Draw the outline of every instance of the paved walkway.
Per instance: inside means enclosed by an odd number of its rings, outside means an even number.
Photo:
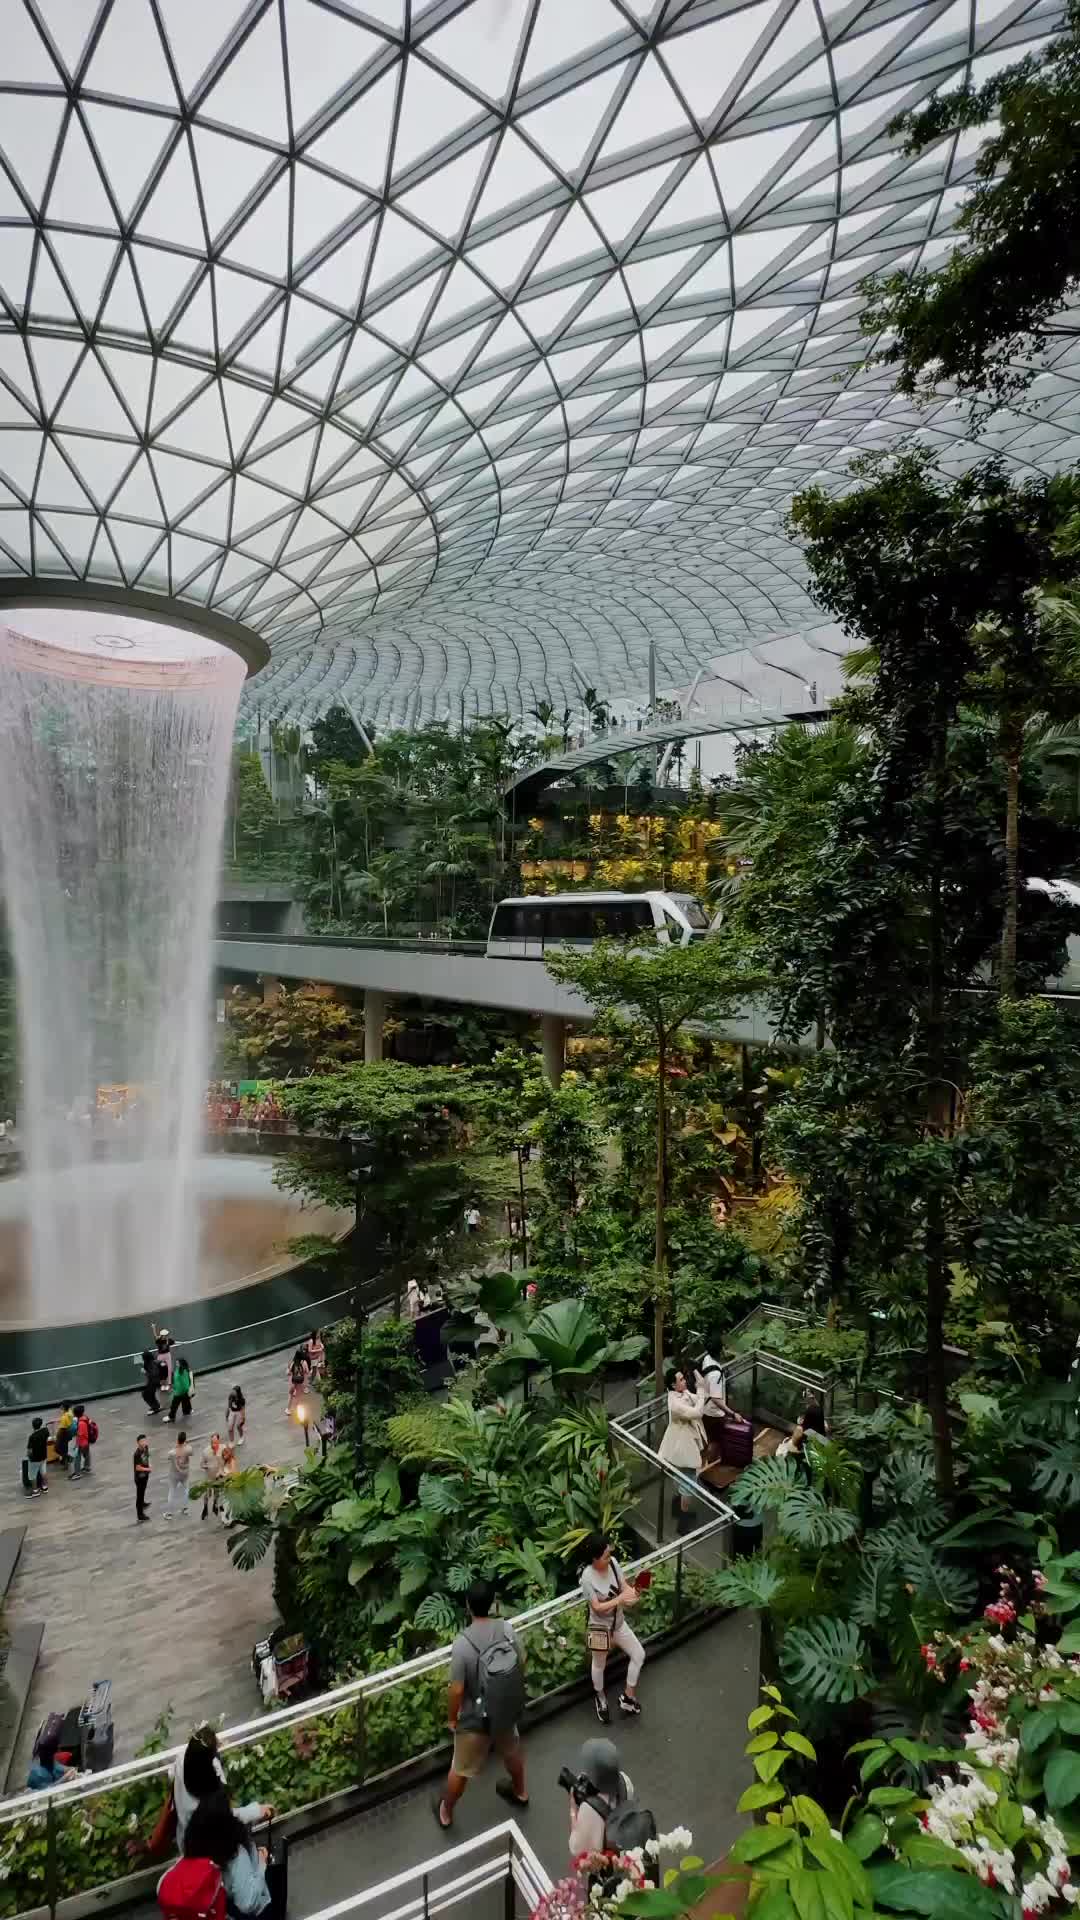
[[[70,1482],[54,1467],[47,1496],[29,1499],[21,1490],[20,1464],[30,1417],[10,1416],[0,1420],[0,1526],[23,1524],[28,1529],[7,1602],[7,1622],[45,1621],[45,1636],[8,1781],[13,1790],[23,1782],[35,1731],[44,1713],[77,1705],[95,1677],[113,1681],[117,1761],[134,1754],[166,1707],[175,1739],[203,1719],[238,1721],[259,1711],[261,1703],[250,1668],[250,1648],[278,1619],[272,1598],[272,1555],[250,1573],[239,1573],[228,1559],[223,1528],[211,1518],[202,1523],[192,1502],[185,1518],[162,1519],[167,1485],[166,1457],[175,1429],[150,1417],[137,1392],[93,1405],[101,1432],[88,1482]],[[285,1418],[287,1354],[277,1354],[197,1380],[192,1419],[186,1423],[195,1451],[192,1478],[211,1430],[224,1430],[226,1395],[235,1376],[244,1385],[249,1415],[242,1462],[280,1462],[303,1456],[303,1431]],[[147,1431],[151,1449],[150,1525],[135,1524],[132,1455],[138,1432]]]
[[[644,1711],[639,1721],[623,1721],[614,1708],[611,1731],[642,1804],[652,1809],[662,1832],[681,1824],[692,1831],[695,1850],[707,1860],[720,1859],[746,1818],[735,1815],[735,1803],[750,1778],[743,1752],[746,1716],[758,1702],[758,1631],[755,1616],[742,1614],[729,1617],[646,1667],[640,1688]],[[440,1854],[445,1847],[480,1833],[511,1816],[493,1789],[499,1773],[494,1762],[459,1802],[452,1839],[441,1837],[432,1812],[437,1783],[425,1785],[290,1847],[290,1915],[307,1916]],[[556,1780],[561,1765],[575,1766],[581,1743],[601,1731],[587,1700],[535,1728],[526,1741],[531,1807],[514,1818],[554,1878],[568,1866],[568,1803]],[[154,1920],[157,1904],[140,1907],[134,1920]],[[401,1906],[410,1893],[399,1892],[390,1905]]]

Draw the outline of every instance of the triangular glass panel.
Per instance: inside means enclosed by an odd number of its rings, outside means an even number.
[[[0,149],[8,162],[16,182],[36,206],[40,203],[64,109],[62,100],[45,95],[5,94],[0,119]]]
[[[101,313],[100,324],[108,328],[142,335],[147,326],[129,256],[125,249],[114,274],[107,299]]]
[[[425,51],[448,68],[458,77],[496,103],[502,102],[509,90],[529,0],[475,0],[470,8],[428,37],[424,43]]]
[[[474,352],[491,322],[480,322],[464,331],[447,343],[429,347],[424,341],[418,351],[418,356],[431,376],[445,386],[452,386],[456,377]],[[434,329],[428,327],[428,335]]]
[[[547,229],[550,216],[541,215],[479,246],[469,248],[469,265],[490,280],[502,291],[507,292],[515,285]]]
[[[224,543],[228,536],[228,515],[231,487],[231,483],[226,481],[218,485],[214,492],[203,499],[182,519],[185,531],[204,534],[209,538]]]
[[[448,241],[456,238],[464,222],[469,203],[491,148],[491,140],[483,140],[455,160],[434,170],[427,180],[400,196],[398,204],[417,220]]]
[[[96,320],[104,283],[115,258],[117,249],[117,241],[101,239],[86,235],[57,232],[53,237],[53,245],[65,282],[70,289],[78,310],[92,325]]]
[[[707,126],[711,122],[732,82],[764,31],[769,20],[769,7],[765,0],[758,0],[757,4],[724,15],[721,19],[663,39],[659,51],[677,86],[700,125]]]
[[[347,221],[355,219],[367,204],[367,197],[313,168],[297,163],[293,177],[294,210],[293,215],[293,261],[301,262],[314,252],[327,238]]]
[[[583,289],[580,284],[525,301],[519,301],[517,310],[522,323],[533,337],[540,341],[545,341],[555,334],[582,296]]]
[[[228,41],[247,6],[247,0],[217,0],[209,7],[192,6],[189,0],[158,0],[168,42],[184,93],[190,98],[210,68],[216,54]]]
[[[172,420],[161,436],[161,445],[171,451],[191,453],[207,460],[226,465],[230,463],[230,452],[226,433],[219,388],[215,380],[177,418]]]
[[[657,298],[678,279],[679,275],[694,258],[698,248],[690,247],[659,256],[624,262],[623,271],[638,313],[647,310]],[[679,288],[672,297],[681,298],[683,288]]]
[[[360,519],[372,491],[371,480],[365,480],[319,497],[320,511],[344,531],[351,531]]]
[[[265,12],[215,84],[200,102],[199,116],[285,146],[288,139],[278,8]]]
[[[174,532],[169,537],[171,583],[174,593],[179,592],[182,587],[220,556],[220,550],[210,542],[198,540],[187,535]]]
[[[769,176],[792,144],[792,128],[779,128],[757,134],[732,137],[713,147],[713,159],[720,186],[730,216],[753,205],[761,196]]]
[[[323,308],[294,293],[289,295],[289,303],[282,359],[283,378],[291,377],[293,369],[327,336],[336,331],[340,334],[341,322]]]
[[[22,336],[0,333],[0,418],[15,417],[22,420],[22,406],[36,419],[38,415],[38,406],[31,369]],[[14,393],[23,404],[18,408],[9,389],[13,389]]]
[[[333,341],[325,351],[293,373],[289,382],[297,391],[316,400],[321,407],[337,384],[337,371],[343,355],[345,339],[343,335]]]
[[[88,350],[78,368],[56,416],[57,425],[61,427],[89,429],[129,437],[131,430],[127,417],[113,388],[95,354]]]
[[[382,193],[386,174],[389,143],[400,71],[400,63],[372,86],[306,148],[304,157],[315,160],[376,193]]]
[[[347,20],[307,0],[285,0],[285,24],[293,129],[298,134],[375,55],[385,51],[386,42],[354,21]]]
[[[586,206],[616,251],[638,224],[663,184],[669,169],[663,165],[652,167],[605,187],[595,189],[585,195]]]
[[[246,449],[254,427],[267,405],[267,396],[263,392],[236,379],[227,377],[220,383],[233,457],[236,461]]]
[[[831,54],[834,73],[837,83],[845,82],[857,77],[861,80],[868,79],[885,64],[883,58],[885,51],[903,30],[894,21],[887,25],[843,40],[832,45]]]
[[[250,338],[236,350],[237,362],[272,377],[276,377],[279,363],[282,327],[285,305],[284,300]]]
[[[672,135],[697,130],[677,96],[661,63],[653,54],[645,53],[640,60],[633,80],[598,155],[598,162],[646,142],[657,142]]]
[[[220,233],[247,200],[257,184],[267,173],[271,158],[266,151],[241,140],[196,125],[192,130],[196,166],[209,228],[212,239]]]
[[[114,0],[83,77],[82,84],[94,91],[175,109],[178,102],[152,12],[139,0]]]
[[[223,257],[229,264],[249,266],[283,284],[288,272],[289,200],[289,177],[286,171],[263,197],[224,249]]]
[[[0,429],[0,477],[23,498],[30,499],[34,492],[42,444],[40,437],[36,432],[7,429]]]
[[[46,442],[35,494],[35,506],[40,507],[76,507],[84,510],[90,505],[85,490],[51,442]]]
[[[30,343],[30,350],[46,414],[52,414],[82,352],[82,344],[41,335],[33,337]]]
[[[201,252],[205,250],[206,240],[196,192],[194,172],[186,139],[182,139],[175,147],[152,195],[139,217],[136,230],[139,238],[160,240]]]
[[[423,232],[388,206],[383,213],[375,257],[366,292],[366,303],[389,286],[401,275],[414,269],[421,260],[432,255],[434,245]]]
[[[58,70],[28,12],[19,6],[11,9],[4,21],[3,77],[5,85],[23,84],[35,86],[56,86],[59,77]],[[83,26],[83,39],[87,29]]]
[[[26,511],[10,509],[6,507],[0,513],[0,545],[7,556],[13,559],[15,566],[29,572],[32,566],[30,535],[30,516]]]
[[[98,437],[62,433],[58,438],[65,453],[77,470],[85,488],[98,507],[103,509],[132,463],[136,450],[135,445]]]
[[[576,0],[572,9],[567,8],[564,0],[538,0],[537,13],[521,78],[521,85],[526,86],[540,75],[563,66],[575,56],[606,41],[618,33],[621,23],[609,0]]]
[[[429,330],[434,331],[476,306],[486,307],[493,318],[496,310],[490,291],[463,261],[459,260],[455,264],[446,282],[437,307],[429,323]]]
[[[385,337],[392,345],[409,348],[437,287],[437,274],[431,273],[416,286],[381,308],[365,314],[365,321],[373,331]]]
[[[184,291],[198,270],[197,263],[187,257],[172,253],[166,249],[137,244],[133,248],[133,258],[152,327],[155,332],[161,332]]]
[[[69,118],[57,169],[49,192],[48,215],[49,221],[67,224],[115,228],[115,218],[79,117],[73,113]]]
[[[578,202],[574,201],[550,240],[534,270],[533,280],[550,275],[563,266],[589,260],[596,262],[593,270],[609,268],[610,258],[599,233]]]
[[[29,307],[33,314],[68,324],[74,324],[75,313],[65,288],[60,280],[47,245],[40,243],[37,249]]]
[[[224,353],[228,346],[252,319],[258,310],[272,296],[272,290],[265,283],[218,264],[212,271],[217,327],[218,351]]]
[[[303,277],[302,284],[305,292],[325,300],[341,312],[351,316],[358,307],[376,225],[372,218],[319,266]]]
[[[315,427],[310,427],[276,450],[257,459],[248,469],[253,477],[281,487],[296,495],[300,495],[306,490],[308,466],[314,445]]]
[[[232,540],[246,540],[251,530],[280,515],[283,504],[280,493],[242,475],[236,475],[233,487]],[[286,522],[279,518],[277,522],[279,529],[279,541]]]
[[[75,513],[53,512],[43,515],[43,523],[72,566],[75,572],[81,575],[85,572],[91,547],[98,529],[97,517],[89,513]]]
[[[34,559],[34,570],[38,573],[71,576],[74,570],[38,519],[32,521],[32,532]]]
[[[554,98],[521,118],[520,127],[554,165],[567,177],[576,174],[595,140],[624,70],[624,65],[619,65]]]
[[[789,87],[801,89],[805,84],[806,70],[823,61],[822,33],[813,0],[797,0],[796,4],[783,21],[773,39],[755,63],[755,69],[742,89],[747,96],[757,96],[764,83],[781,72],[792,61],[798,62],[795,72],[787,76],[786,83]]]
[[[771,267],[791,245],[794,236],[789,230],[770,228],[737,233],[732,240],[734,275],[737,292],[741,293]]]
[[[468,124],[480,110],[475,102],[449,81],[443,78],[413,52],[407,58],[403,95],[394,149],[393,168],[396,177],[422,155],[439,146],[450,135]]]
[[[91,140],[122,218],[127,220],[147,190],[147,185],[168,143],[177,141],[178,133],[176,122],[155,114],[119,107],[86,102],[84,112]]]
[[[360,327],[356,332],[350,345],[338,383],[338,393],[345,395],[351,388],[360,384],[377,367],[387,364],[392,358],[385,344]],[[393,365],[401,364],[393,355]]]
[[[180,455],[174,455],[155,449],[151,452],[151,461],[169,520],[178,520],[212,480],[214,476],[198,463]]]
[[[28,227],[8,227],[3,230],[3,247],[0,251],[0,288],[11,306],[20,312],[26,306],[28,279],[35,234],[35,229]]]
[[[503,132],[495,158],[473,217],[474,228],[520,202],[525,202],[556,185],[556,179],[548,165],[536,155],[512,127],[507,126]]]

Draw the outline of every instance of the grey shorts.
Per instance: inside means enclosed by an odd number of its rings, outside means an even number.
[[[516,1728],[495,1734],[485,1731],[473,1731],[461,1729],[455,1731],[452,1770],[462,1778],[474,1779],[482,1770],[493,1746],[504,1762],[508,1763],[515,1758],[520,1749],[520,1736]]]

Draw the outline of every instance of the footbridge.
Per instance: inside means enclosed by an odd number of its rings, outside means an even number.
[[[281,980],[308,980],[361,992],[364,998],[365,1058],[370,1062],[382,1059],[384,1022],[389,1001],[407,997],[509,1010],[533,1015],[541,1021],[544,1067],[556,1085],[562,1072],[567,1023],[591,1021],[594,1010],[578,992],[553,980],[542,960],[487,957],[484,943],[321,936],[219,935],[214,944],[214,964],[229,975],[262,976],[265,994],[272,996]],[[766,1044],[773,1039],[773,1027],[763,1010],[751,1002],[720,1030],[724,1038],[748,1044]]]

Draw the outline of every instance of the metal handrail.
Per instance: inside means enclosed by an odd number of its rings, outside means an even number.
[[[420,1882],[420,1894],[380,1916],[380,1920],[416,1920],[441,1911],[501,1881],[514,1882],[532,1912],[542,1895],[550,1891],[553,1884],[544,1866],[514,1821],[508,1821],[373,1886],[319,1911],[309,1920],[338,1920]],[[448,1870],[495,1846],[494,1858],[480,1860],[442,1885],[431,1886]]]
[[[277,1731],[340,1710],[449,1665],[451,1648],[444,1646],[393,1667],[358,1678],[305,1701],[300,1701],[221,1731],[218,1747],[225,1752],[260,1741]],[[137,1757],[97,1773],[77,1776],[45,1789],[28,1791],[0,1800],[0,1827],[23,1817],[44,1815],[52,1805],[60,1809],[86,1799],[97,1799],[112,1786],[125,1786],[170,1773],[186,1742],[157,1753]],[[628,1570],[632,1573],[661,1565],[734,1523],[734,1511],[696,1485],[693,1491],[705,1504],[722,1509],[701,1526],[633,1562]],[[576,1588],[512,1617],[511,1624],[519,1633],[584,1604],[580,1590]],[[663,1475],[675,1481],[683,1478],[641,1442],[631,1441],[637,1451],[646,1455]]]
[[[351,1296],[354,1290],[351,1286],[312,1302],[302,1302],[280,1314],[238,1326],[221,1329],[211,1334],[185,1339],[184,1346],[185,1351],[214,1340],[225,1338],[275,1324],[279,1320],[303,1314],[313,1316],[317,1309]],[[127,1348],[123,1353],[68,1363],[54,1362],[51,1366],[24,1370],[3,1370],[4,1380],[30,1380],[40,1374],[53,1374],[69,1363],[71,1370],[119,1364],[140,1358]],[[331,1320],[324,1323],[329,1326],[337,1323]],[[23,1412],[21,1408],[12,1411]]]
[[[487,940],[457,940],[434,938],[419,934],[411,938],[352,935],[296,934],[229,932],[215,934],[215,945],[245,944],[293,947],[355,948],[416,953],[415,951],[486,956]]]

